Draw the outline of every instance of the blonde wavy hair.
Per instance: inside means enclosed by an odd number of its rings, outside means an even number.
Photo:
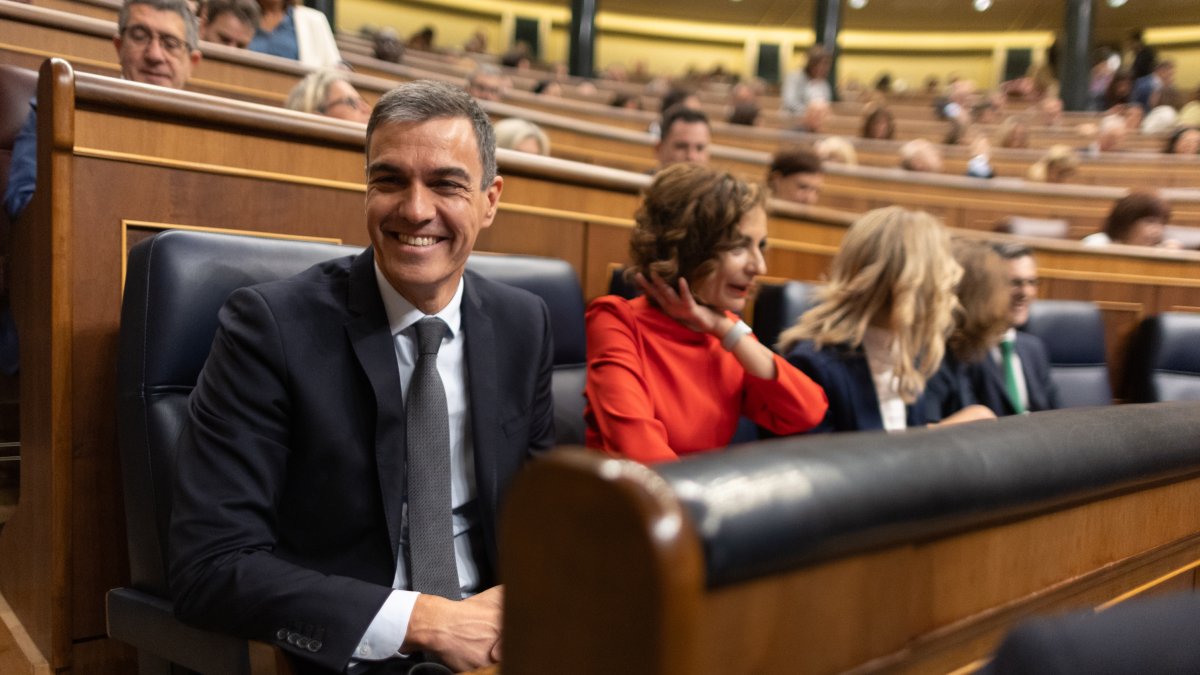
[[[785,352],[801,340],[812,339],[818,349],[829,344],[847,344],[857,349],[870,325],[879,325],[893,332],[897,354],[894,372],[898,394],[907,403],[913,403],[923,390],[927,379],[937,370],[945,352],[946,339],[953,326],[958,303],[954,291],[962,275],[962,267],[954,260],[947,231],[936,218],[927,213],[891,207],[869,211],[849,228],[831,264],[830,279],[820,293],[821,302],[780,335],[780,350]]]

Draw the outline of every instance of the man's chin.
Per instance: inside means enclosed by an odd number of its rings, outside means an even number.
[[[145,84],[167,87],[173,87],[173,81],[169,75],[163,75],[142,73],[138,73],[135,81]]]

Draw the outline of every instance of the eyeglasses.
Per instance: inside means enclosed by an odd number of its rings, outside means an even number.
[[[340,105],[345,105],[355,110],[367,110],[367,104],[362,98],[354,96],[348,96],[330,101],[318,107],[317,111],[323,114],[329,110]]]
[[[129,42],[140,48],[145,48],[156,39],[164,52],[175,57],[183,56],[186,46],[184,41],[174,35],[157,33],[141,25],[134,25],[126,28],[124,36]]]

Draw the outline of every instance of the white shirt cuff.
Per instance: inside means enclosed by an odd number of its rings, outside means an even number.
[[[350,666],[359,661],[376,661],[401,656],[400,649],[405,639],[412,612],[419,593],[413,591],[393,590],[367,629],[356,649],[350,662]]]

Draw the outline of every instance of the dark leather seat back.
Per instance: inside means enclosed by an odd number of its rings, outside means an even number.
[[[586,371],[586,334],[584,321],[585,309],[582,290],[574,268],[564,260],[523,256],[476,254],[469,259],[468,268],[490,279],[527,290],[541,297],[546,303],[550,314],[555,347],[553,382],[555,410],[556,444],[582,445],[584,441],[584,394]]]
[[[164,557],[175,448],[187,414],[187,401],[207,357],[216,331],[218,310],[236,288],[290,276],[322,261],[359,252],[361,248],[309,242],[168,230],[133,247],[129,255],[121,322],[118,370],[118,416],[128,542],[133,586],[141,590],[167,597]]]
[[[633,284],[625,279],[625,267],[615,265],[610,268],[610,280],[608,294],[615,295],[628,299],[632,299],[641,295],[641,291]]]
[[[1130,345],[1125,374],[1125,397],[1134,402],[1146,402],[1188,400],[1200,400],[1200,314],[1184,313],[1165,313],[1143,319]]]
[[[755,334],[761,343],[774,349],[782,331],[793,325],[802,314],[817,304],[817,293],[820,285],[796,281],[789,281],[782,284],[760,284],[754,303],[753,320]]]
[[[1059,399],[1061,407],[1108,405],[1112,403],[1112,389],[1106,357],[1104,324],[1098,307],[1093,302],[1061,300],[1039,300],[1032,303],[1029,321],[1023,329],[1038,337],[1045,343],[1051,367],[1051,375],[1059,390]]]

